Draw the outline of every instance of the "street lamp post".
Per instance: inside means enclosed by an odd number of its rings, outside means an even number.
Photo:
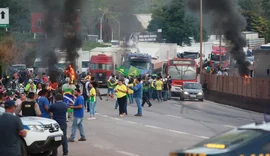
[[[103,31],[102,33],[103,29],[103,21],[104,15],[109,11],[105,11],[102,16],[100,20],[100,41],[104,40],[103,39],[102,35]]]
[[[203,7],[202,0],[200,0],[200,76],[202,72],[202,65],[203,67],[202,58],[202,49],[203,35],[203,9],[202,5]]]
[[[111,16],[118,24],[118,30],[119,42],[121,39],[120,40],[121,37],[121,31],[120,33],[121,29],[121,25],[120,21],[116,19],[112,14]]]

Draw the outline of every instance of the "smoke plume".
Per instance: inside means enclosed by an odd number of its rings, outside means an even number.
[[[58,63],[58,58],[62,56],[56,55],[56,49],[60,49],[60,50],[65,52],[66,62],[70,63],[75,68],[75,63],[78,56],[77,50],[81,47],[82,43],[79,32],[80,25],[79,20],[79,13],[81,9],[81,5],[82,0],[41,0],[43,6],[45,11],[44,28],[47,37],[42,41],[42,45],[41,54],[43,54],[42,59],[43,63],[47,64],[49,68],[49,74],[50,78],[54,79],[58,78],[59,74],[56,64]]]
[[[238,66],[239,74],[242,76],[249,75],[249,70],[248,68],[250,64],[249,62],[245,60],[246,56],[243,49],[246,45],[246,40],[242,37],[241,32],[245,29],[246,25],[246,21],[244,17],[239,13],[238,8],[237,1],[235,0],[203,0],[203,12],[208,15],[209,15],[211,22],[211,29],[215,32],[224,35],[229,44],[230,52],[231,56],[235,59]],[[200,0],[188,0],[188,6],[192,11],[196,11],[196,12],[200,11]]]

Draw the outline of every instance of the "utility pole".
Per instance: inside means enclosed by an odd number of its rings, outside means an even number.
[[[220,48],[220,57],[219,55],[220,67],[222,64],[222,54],[223,56],[222,49],[222,35],[220,34],[219,44]]]
[[[203,53],[202,55],[202,49],[203,35],[203,5],[202,7],[203,3],[202,5],[202,0],[200,0],[200,75],[202,73],[202,69],[203,63],[202,64],[203,60],[202,62],[202,57]]]

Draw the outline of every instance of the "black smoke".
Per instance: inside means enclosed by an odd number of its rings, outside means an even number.
[[[248,75],[249,75],[249,70],[248,68],[250,64],[245,58],[246,58],[246,54],[245,54],[243,49],[246,45],[246,40],[242,37],[241,32],[245,29],[246,25],[246,21],[244,17],[239,13],[238,7],[237,0],[202,0],[203,2],[203,13],[207,14],[209,19],[211,22],[211,28],[214,32],[219,34],[223,34],[228,43],[230,49],[230,53],[233,58],[235,59],[238,66],[239,73],[241,76]],[[196,12],[200,11],[200,0],[188,0],[188,6],[192,11],[196,11]]]
[[[43,64],[45,63],[49,67],[49,71],[48,71],[50,78],[54,79],[58,78],[60,74],[58,69],[57,69],[56,65],[60,56],[56,54],[56,50],[58,49],[61,51],[65,52],[64,56],[66,57],[66,62],[70,63],[75,69],[76,60],[79,56],[77,50],[82,46],[82,41],[80,35],[80,21],[79,17],[81,10],[82,0],[41,0],[45,15],[44,24],[44,28],[46,35],[46,39],[42,40],[41,51]]]

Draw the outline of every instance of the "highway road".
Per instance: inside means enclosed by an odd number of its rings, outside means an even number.
[[[143,113],[143,117],[135,117],[137,109],[135,104],[129,105],[128,108],[128,116],[121,118],[118,115],[118,110],[114,110],[114,101],[98,101],[97,106],[97,120],[84,120],[84,128],[87,138],[87,142],[79,142],[69,143],[69,155],[74,156],[160,156],[168,156],[171,151],[186,148],[221,132],[229,130],[235,127],[250,123],[256,121],[263,121],[263,115],[258,113],[243,110],[223,105],[208,101],[201,102],[193,101],[180,101],[176,98],[166,102],[159,103],[156,101],[153,102],[153,106],[149,108],[145,106]],[[71,122],[69,122],[68,134],[70,134],[70,129]],[[85,118],[89,117],[89,115],[86,111]],[[79,139],[79,133],[77,132],[77,139]],[[60,147],[58,152],[61,152]]]

